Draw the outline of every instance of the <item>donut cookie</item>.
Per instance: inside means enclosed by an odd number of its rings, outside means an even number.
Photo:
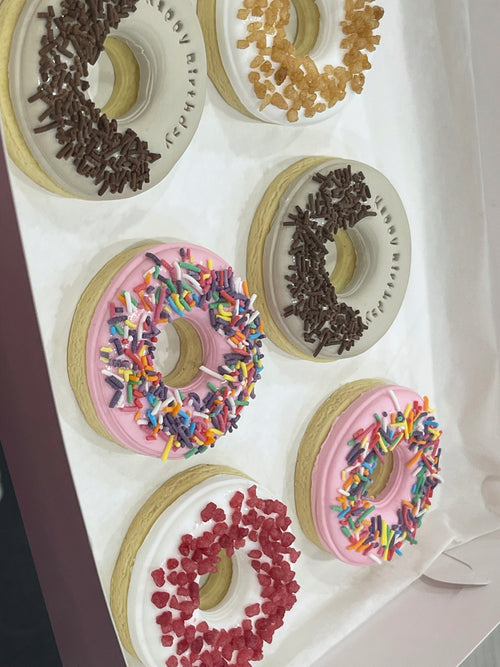
[[[88,423],[102,436],[137,452],[162,459],[187,457],[204,452],[222,435],[236,428],[243,409],[254,396],[254,387],[262,371],[262,324],[245,283],[222,258],[201,247],[172,243],[136,247],[122,252],[103,267],[90,283],[77,305],[70,332],[68,350],[68,373],[73,390]],[[175,327],[180,343],[180,357],[172,372],[164,374],[157,353],[167,344],[162,332],[168,326]]]
[[[385,176],[366,164],[340,158],[310,157],[294,163],[275,178],[264,195],[254,217],[249,237],[247,255],[247,273],[250,286],[264,297],[258,304],[266,320],[266,332],[271,340],[289,354],[309,360],[328,361],[360,354],[377,342],[387,331],[397,315],[405,294],[410,270],[411,244],[408,220],[400,197]]]
[[[364,72],[370,68],[368,53],[374,51],[381,38],[375,32],[383,15],[383,8],[372,4],[372,0],[238,0],[198,0],[198,12],[207,47],[209,76],[223,97],[230,105],[250,117],[271,123],[303,125],[328,118],[337,110],[338,103],[351,95],[362,91],[365,79]]]
[[[275,631],[283,625],[286,613],[296,602],[297,585],[293,566],[300,554],[291,546],[295,538],[289,530],[290,523],[285,506],[241,473],[226,466],[195,466],[171,478],[151,496],[135,517],[125,537],[114,570],[111,583],[111,609],[123,646],[147,667],[226,664],[247,665],[262,658],[266,643],[272,643]]]
[[[370,565],[392,560],[394,555],[401,555],[403,543],[416,544],[416,534],[425,513],[430,507],[435,488],[441,480],[439,463],[441,451],[440,443],[441,431],[427,400],[409,389],[375,380],[360,380],[345,385],[329,397],[317,411],[306,430],[299,449],[295,472],[295,500],[299,520],[306,536],[321,548],[347,563],[354,565]]]
[[[45,0],[3,0],[0,7],[0,104],[8,151],[17,166],[39,185],[58,194],[86,199],[111,199],[127,197],[158,184],[172,168],[189,144],[198,125],[203,107],[206,87],[206,60],[201,29],[193,7],[182,0],[171,0],[168,4],[143,0],[106,0],[84,3],[74,0],[55,0],[51,5]]]

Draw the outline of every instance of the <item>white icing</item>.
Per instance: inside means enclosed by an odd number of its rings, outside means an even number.
[[[367,202],[376,214],[359,221],[348,233],[355,248],[357,258],[355,271],[352,280],[338,296],[355,310],[359,310],[364,323],[368,324],[368,328],[349,350],[342,353],[341,358],[352,357],[364,352],[379,340],[387,331],[397,315],[405,294],[409,276],[411,257],[411,242],[408,221],[403,205],[395,189],[383,174],[368,165],[351,160],[331,159],[314,166],[306,171],[289,186],[282,197],[265,244],[263,260],[263,270],[266,300],[275,322],[285,336],[299,349],[307,354],[312,354],[318,343],[306,343],[303,338],[303,322],[296,314],[285,318],[282,314],[291,299],[284,276],[290,274],[288,267],[292,259],[288,253],[295,227],[285,227],[282,223],[286,221],[297,205],[305,209],[309,193],[317,192],[318,184],[311,179],[318,171],[325,175],[332,170],[351,165],[353,173],[363,171],[372,196]],[[332,360],[338,358],[338,346],[323,347],[317,359]]]
[[[205,530],[209,530],[213,522],[203,523],[199,513],[209,502],[213,502],[230,516],[232,511],[229,502],[237,490],[244,492],[256,483],[240,476],[226,475],[216,475],[197,485],[173,503],[164,511],[151,529],[137,553],[131,577],[128,595],[128,624],[133,645],[138,657],[146,667],[164,665],[173,648],[166,648],[161,645],[161,629],[155,620],[164,610],[158,609],[151,603],[151,595],[161,589],[172,593],[175,588],[167,581],[164,587],[157,589],[150,573],[158,567],[164,567],[168,558],[179,558],[178,547],[181,536],[187,533],[197,537]],[[246,606],[261,601],[260,588],[255,572],[251,567],[247,552],[258,547],[249,539],[243,548],[236,550],[232,558],[233,575],[230,587],[223,601],[213,609],[204,611],[197,609],[187,623],[196,624],[204,620],[214,628],[229,628],[240,624],[245,617],[244,610]],[[257,495],[263,498],[271,498],[274,496],[258,486]]]
[[[110,31],[110,36],[120,38],[131,48],[140,66],[140,82],[137,103],[121,118],[117,120],[119,133],[131,127],[148,146],[150,151],[161,154],[161,158],[150,166],[150,183],[143,186],[143,191],[157,184],[165,177],[188,146],[197,128],[204,104],[206,85],[206,57],[201,29],[193,5],[185,0],[170,0],[164,3],[157,0],[139,0],[136,11],[121,21],[118,29]],[[37,18],[36,13],[47,9],[46,0],[33,0],[26,3],[15,29],[9,63],[10,92],[18,124],[32,155],[49,177],[70,193],[86,199],[111,199],[130,196],[134,194],[127,186],[122,194],[105,193],[102,198],[97,195],[98,186],[89,178],[79,175],[71,162],[55,157],[61,147],[55,139],[55,130],[34,135],[33,129],[50,121],[39,122],[38,117],[46,108],[44,101],[26,102],[36,91],[39,81],[39,50],[42,36],[45,32],[45,21]],[[61,0],[56,0],[53,4],[56,16],[61,13]],[[109,60],[105,56],[103,62],[104,78],[108,76]],[[96,91],[95,85],[91,85],[90,92]]]
[[[247,34],[247,25],[257,20],[251,16],[247,20],[238,19],[236,14],[242,3],[231,0],[217,0],[216,15],[216,22],[218,46],[224,68],[239,99],[252,115],[265,121],[277,124],[290,125],[286,118],[286,112],[271,105],[259,110],[261,102],[255,95],[253,86],[248,79],[251,61],[258,55],[256,44],[252,42],[247,49],[238,49],[237,44],[238,40],[244,40]],[[340,24],[344,17],[344,0],[315,0],[320,13],[320,21],[318,38],[313,49],[309,54],[320,71],[327,65],[341,66],[345,51],[339,47],[344,36]],[[302,109],[299,113],[299,119],[295,125],[315,124],[338,112],[354,94],[348,85],[345,99],[331,108],[310,118],[305,117]],[[277,92],[282,91],[285,84],[276,87]],[[293,33],[287,36],[293,43]]]

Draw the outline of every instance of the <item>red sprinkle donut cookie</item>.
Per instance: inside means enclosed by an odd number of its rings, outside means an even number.
[[[86,199],[111,199],[129,196],[158,184],[167,174],[188,146],[198,125],[204,102],[206,83],[206,61],[202,34],[193,6],[183,0],[90,0],[84,3],[77,0],[29,0],[3,0],[0,7],[0,103],[9,153],[18,166],[38,184],[56,193]]]
[[[197,466],[171,478],[146,502],[133,521],[123,542],[111,582],[111,608],[120,637],[126,649],[148,667],[185,667],[199,665],[238,665],[243,667],[262,659],[266,643],[271,644],[276,631],[283,625],[286,613],[296,602],[297,585],[293,566],[300,554],[292,546],[295,539],[289,528],[291,523],[286,506],[236,470],[219,466]]]
[[[77,305],[70,333],[68,349],[68,373],[77,399],[88,423],[101,435],[137,452],[164,459],[187,457],[207,451],[221,435],[236,428],[241,412],[254,395],[254,385],[260,378],[263,356],[260,350],[264,335],[259,314],[253,307],[254,297],[249,296],[246,284],[223,259],[203,248],[173,243],[132,248],[113,258],[92,280]],[[164,374],[156,353],[167,344],[161,332],[170,325],[176,329],[180,343],[180,357],[172,372]]]
[[[254,216],[247,248],[247,273],[250,287],[265,298],[258,302],[266,322],[266,332],[271,340],[288,353],[307,360],[329,361],[357,355],[367,350],[385,334],[396,317],[405,295],[410,271],[411,245],[409,226],[405,210],[396,190],[384,175],[369,165],[341,158],[309,157],[292,164],[275,178],[264,195]]]
[[[406,543],[415,544],[417,531],[421,524],[423,516],[430,507],[435,488],[440,482],[441,430],[427,399],[409,389],[375,380],[360,380],[345,385],[330,396],[314,415],[301,442],[295,472],[295,500],[300,523],[307,537],[338,558],[352,565],[371,565],[392,560],[394,555],[402,555],[401,547]]]
[[[226,101],[241,112],[254,118],[272,123],[301,125],[329,118],[337,109],[338,103],[351,93],[361,93],[364,83],[364,72],[371,67],[367,53],[374,51],[381,38],[375,34],[384,11],[369,0],[198,0],[198,11],[207,46],[209,75]]]

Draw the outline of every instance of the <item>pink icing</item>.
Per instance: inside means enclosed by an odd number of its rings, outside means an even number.
[[[375,422],[374,414],[381,415],[385,410],[388,414],[395,413],[400,408],[404,411],[407,405],[417,402],[422,406],[422,398],[412,390],[394,385],[385,385],[369,390],[352,403],[334,422],[315,462],[312,478],[311,499],[314,523],[319,537],[325,548],[341,560],[354,565],[371,565],[374,561],[365,554],[346,548],[350,543],[341,528],[337,512],[330,507],[338,505],[339,489],[343,487],[342,472],[347,467],[346,458],[349,449],[347,444],[358,430],[370,428]],[[398,523],[398,513],[403,499],[411,500],[417,464],[407,467],[407,463],[415,456],[415,450],[410,451],[404,438],[393,451],[393,469],[387,485],[372,503],[375,507],[373,514],[380,514],[389,526]]]
[[[110,302],[119,303],[116,298],[118,293],[126,291],[137,296],[133,291],[134,287],[143,282],[145,273],[152,267],[153,262],[145,256],[145,252],[150,252],[172,265],[181,259],[179,253],[180,247],[189,248],[192,262],[206,265],[209,258],[215,271],[228,269],[228,263],[213,253],[201,247],[190,244],[161,244],[142,251],[117,272],[106,289],[94,313],[88,333],[86,351],[87,380],[91,396],[100,421],[116,441],[136,452],[156,457],[161,457],[168,438],[147,439],[148,431],[134,422],[134,410],[127,406],[128,409],[110,408],[110,387],[104,382],[103,369],[116,370],[104,364],[100,359],[100,349],[109,344],[109,334]],[[191,312],[185,312],[185,319],[191,323],[199,335],[203,350],[203,366],[216,371],[219,366],[224,364],[224,354],[235,351],[225,336],[221,335],[211,327],[207,310],[192,308]],[[188,392],[207,393],[207,381],[219,389],[225,383],[201,370],[188,386],[176,388],[186,396]],[[173,447],[170,451],[169,458],[180,458],[186,454],[186,449]],[[138,321],[141,311],[137,311],[136,317]],[[158,328],[162,329],[166,324],[158,324]],[[176,319],[177,315],[172,312],[172,319]],[[240,386],[232,393],[236,394]]]

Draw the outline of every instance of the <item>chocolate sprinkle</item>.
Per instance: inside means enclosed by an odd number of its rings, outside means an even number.
[[[367,328],[358,311],[339,301],[326,269],[327,243],[335,240],[334,235],[341,229],[346,230],[352,227],[363,218],[377,215],[366,202],[371,196],[363,172],[353,173],[348,164],[345,168],[332,171],[325,176],[318,172],[312,179],[319,184],[318,191],[309,194],[305,209],[296,206],[296,212],[283,222],[284,227],[295,227],[288,254],[294,259],[288,268],[291,273],[285,276],[292,301],[283,311],[284,318],[295,314],[303,320],[303,340],[316,345],[312,356],[317,357],[323,347],[338,345],[338,356],[350,349]]]
[[[31,103],[41,99],[47,107],[38,120],[48,119],[52,121],[33,129],[35,135],[55,129],[57,142],[62,146],[55,157],[59,159],[71,159],[78,174],[93,180],[100,196],[109,190],[112,194],[121,193],[127,185],[133,191],[141,190],[144,184],[150,182],[150,164],[162,156],[148,151],[148,145],[129,127],[123,134],[117,131],[116,119],[108,119],[85,94],[90,84],[83,78],[88,76],[88,66],[95,64],[104,48],[104,42],[111,29],[117,28],[120,21],[135,11],[138,0],[89,0],[85,3],[80,0],[61,0],[61,15],[56,16],[52,6],[36,15],[45,22],[46,29],[41,41],[39,65],[40,83],[35,93],[27,101]]]

